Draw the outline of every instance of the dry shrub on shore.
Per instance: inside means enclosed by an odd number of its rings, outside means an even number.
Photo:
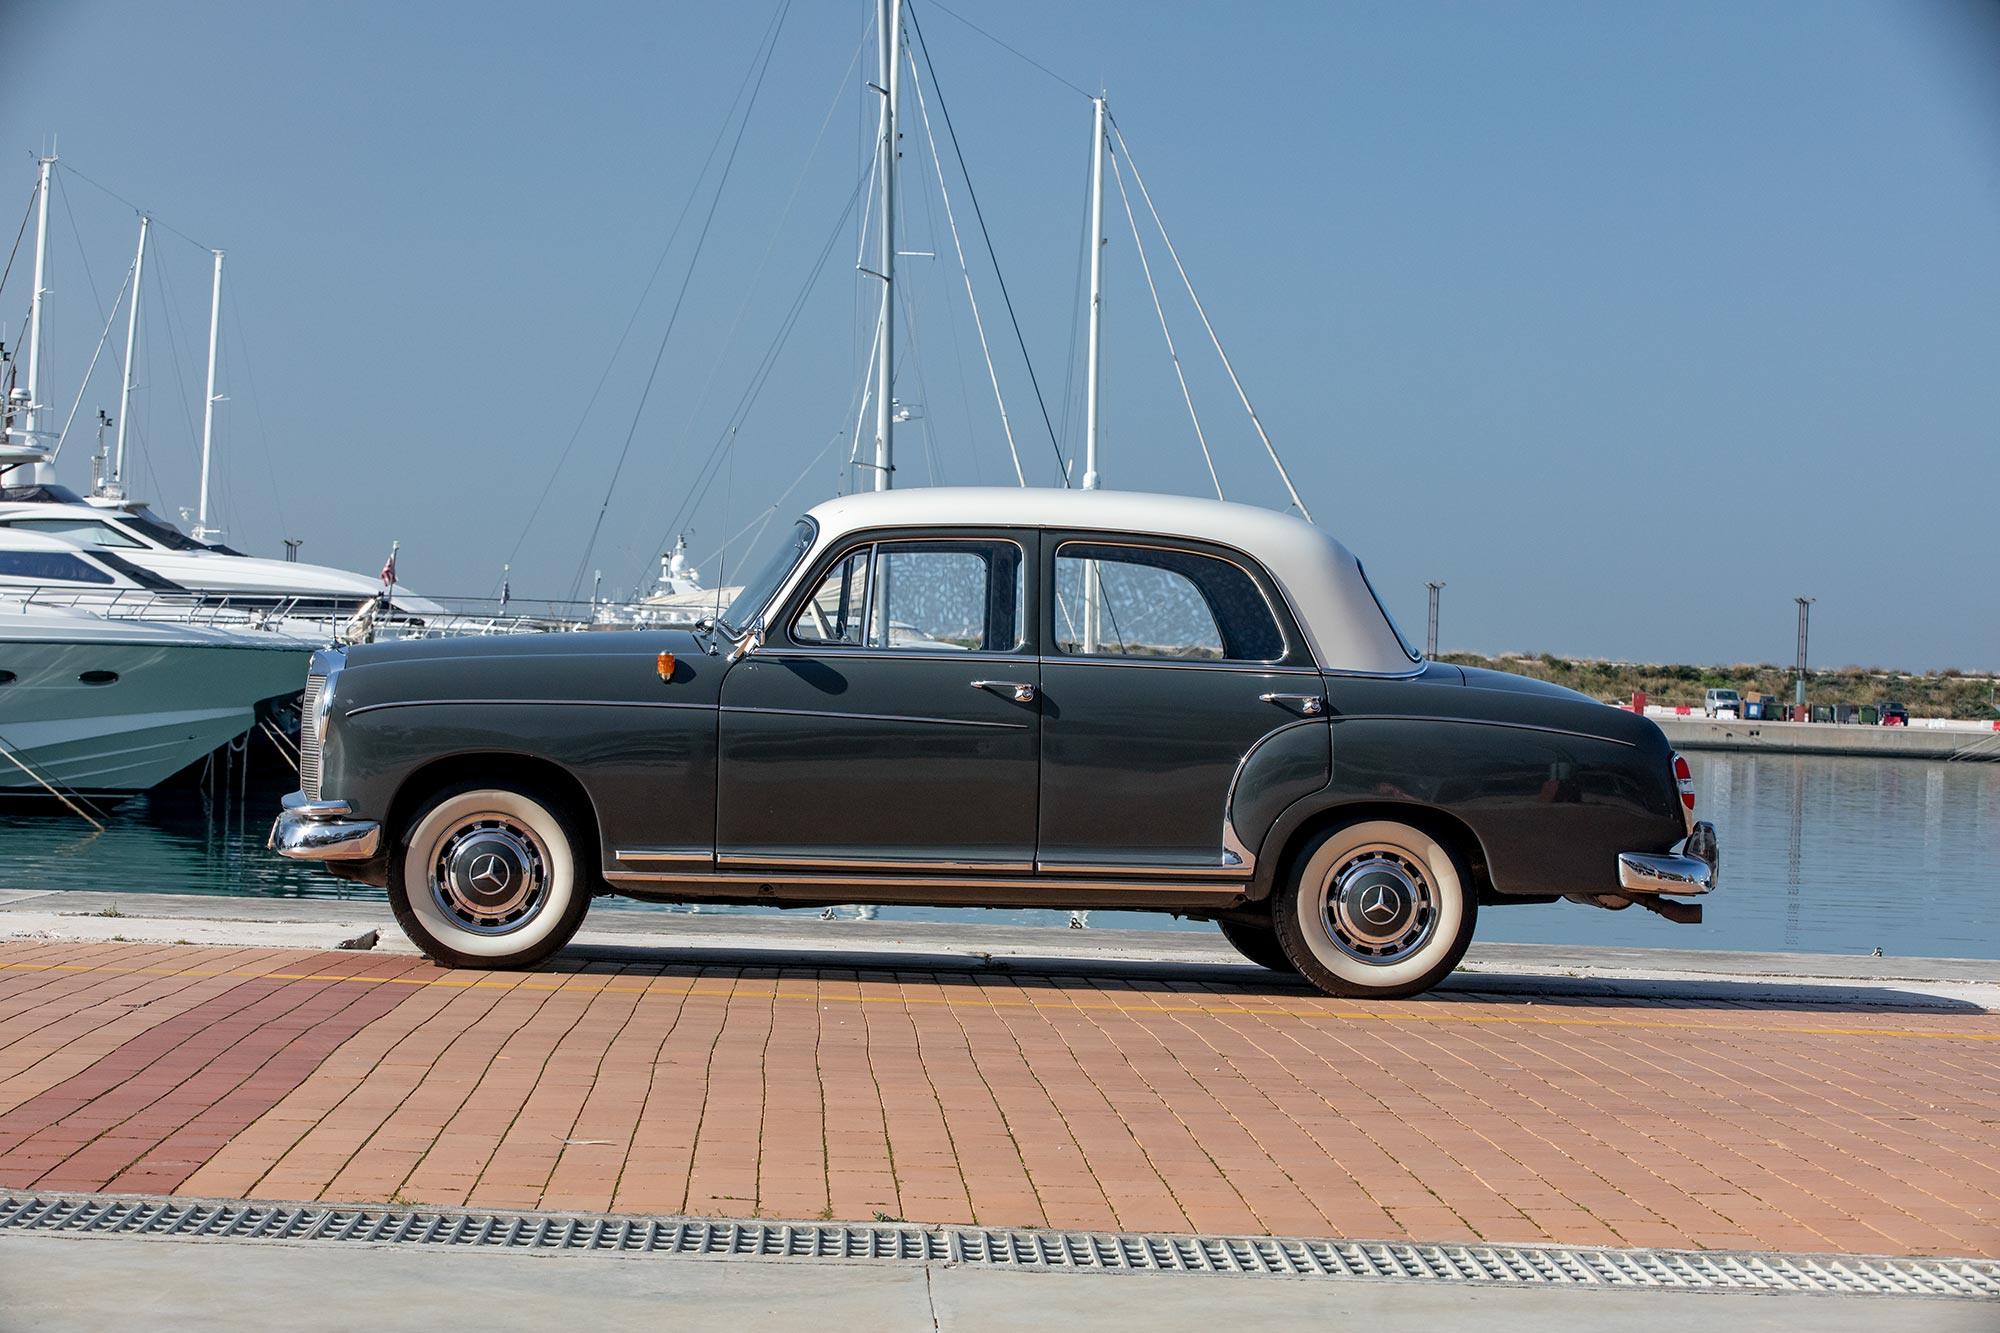
[[[1699,707],[1708,688],[1734,688],[1745,695],[1764,694],[1786,703],[1793,698],[1794,680],[1791,668],[1767,664],[1723,666],[1617,663],[1591,659],[1563,659],[1552,654],[1487,656],[1469,653],[1440,653],[1438,661],[1491,669],[1548,681],[1608,701],[1627,702],[1635,691],[1643,691],[1651,704]],[[1993,676],[1969,676],[1955,669],[1929,674],[1904,673],[1878,667],[1844,667],[1807,673],[1807,699],[1813,703],[1870,705],[1894,701],[1905,703],[1912,716],[1980,720],[2000,717],[1994,706],[1996,685]]]

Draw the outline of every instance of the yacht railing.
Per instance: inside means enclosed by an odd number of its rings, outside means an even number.
[[[303,638],[341,639],[357,632],[379,639],[397,639],[556,632],[588,628],[588,617],[479,609],[446,611],[440,614],[414,614],[398,608],[378,608],[368,617],[369,601],[345,607],[328,605],[329,599],[294,596],[248,598],[226,594],[173,593],[142,589],[83,589],[43,584],[0,588],[0,606],[10,601],[19,607],[79,611],[111,619],[161,622],[209,628],[272,632]]]

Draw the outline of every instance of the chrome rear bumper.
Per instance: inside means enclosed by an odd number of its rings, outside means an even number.
[[[381,825],[375,821],[346,819],[352,809],[343,801],[308,801],[304,794],[295,792],[283,798],[284,809],[274,822],[266,847],[292,859],[320,861],[371,860],[380,849]]]
[[[1621,853],[1618,858],[1620,889],[1627,894],[1690,896],[1709,893],[1715,888],[1719,871],[1719,851],[1713,825],[1699,821],[1677,854]]]

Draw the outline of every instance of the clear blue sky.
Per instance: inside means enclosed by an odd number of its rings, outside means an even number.
[[[2000,10],[1979,0],[1629,4],[952,4],[952,9],[1110,103],[1249,390],[1320,522],[1359,552],[1405,625],[1421,632],[1425,579],[1446,579],[1444,646],[1678,661],[1790,660],[1796,594],[1813,595],[1816,662],[2000,668]],[[168,513],[192,503],[208,258],[189,240],[228,249],[222,504],[231,542],[264,554],[299,536],[307,558],[371,571],[399,538],[404,578],[424,592],[487,594],[511,551],[516,596],[560,595],[592,567],[629,589],[672,536],[702,463],[735,423],[732,458],[681,524],[714,578],[714,551],[793,485],[787,512],[834,491],[867,337],[850,202],[873,119],[853,66],[871,4],[799,0],[788,11],[697,265],[688,265],[716,178],[696,179],[778,5],[119,4],[14,0],[0,5],[0,226],[18,226],[39,145],[58,134],[63,161],[45,395],[67,410],[137,236],[129,199],[162,221],[140,365],[138,490]],[[1079,375],[1072,360],[1089,110],[1084,97],[921,0],[916,6],[1064,453],[1080,451]],[[905,102],[905,239],[911,316],[898,393],[924,414],[902,437],[902,484],[1012,478],[914,109]],[[1114,191],[1107,254],[1106,485],[1200,493],[1207,482]],[[1279,505],[1284,497],[1183,299],[1169,313],[1231,497]],[[976,259],[975,280],[1032,480],[1055,480],[1054,455],[991,277]],[[799,318],[747,413],[735,409],[802,288]],[[611,353],[689,198],[694,204],[619,357]],[[114,409],[120,324],[82,407]],[[10,345],[26,310],[25,255],[0,300]],[[643,413],[640,392],[685,277],[687,291]],[[584,553],[629,431],[632,441],[593,551]],[[87,483],[88,434],[63,456],[65,480]]]

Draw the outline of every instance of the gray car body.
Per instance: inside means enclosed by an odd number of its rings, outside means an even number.
[[[1156,539],[1227,557],[1253,574],[1283,626],[1284,656],[1262,663],[1092,660],[1055,652],[1050,610],[1055,542],[1101,534],[1072,520],[1060,526],[851,524],[821,534],[770,604],[768,623],[782,627],[818,576],[856,540],[981,536],[1019,542],[1029,563],[1022,641],[1007,653],[871,651],[792,643],[779,629],[735,662],[711,637],[665,629],[355,646],[345,653],[330,706],[317,792],[388,832],[373,860],[327,863],[335,874],[383,885],[399,832],[427,797],[450,783],[528,784],[566,806],[595,859],[594,889],[653,900],[812,905],[861,902],[1160,910],[1207,918],[1256,909],[1316,831],[1352,817],[1390,817],[1419,825],[1459,847],[1487,904],[1616,892],[1620,852],[1667,852],[1688,834],[1666,740],[1653,722],[1541,681],[1405,658],[1397,672],[1352,672],[1314,660],[1329,631],[1301,624],[1299,609],[1326,603],[1288,587],[1250,551],[1172,534]],[[1034,685],[1028,703],[973,684],[976,679]]]

